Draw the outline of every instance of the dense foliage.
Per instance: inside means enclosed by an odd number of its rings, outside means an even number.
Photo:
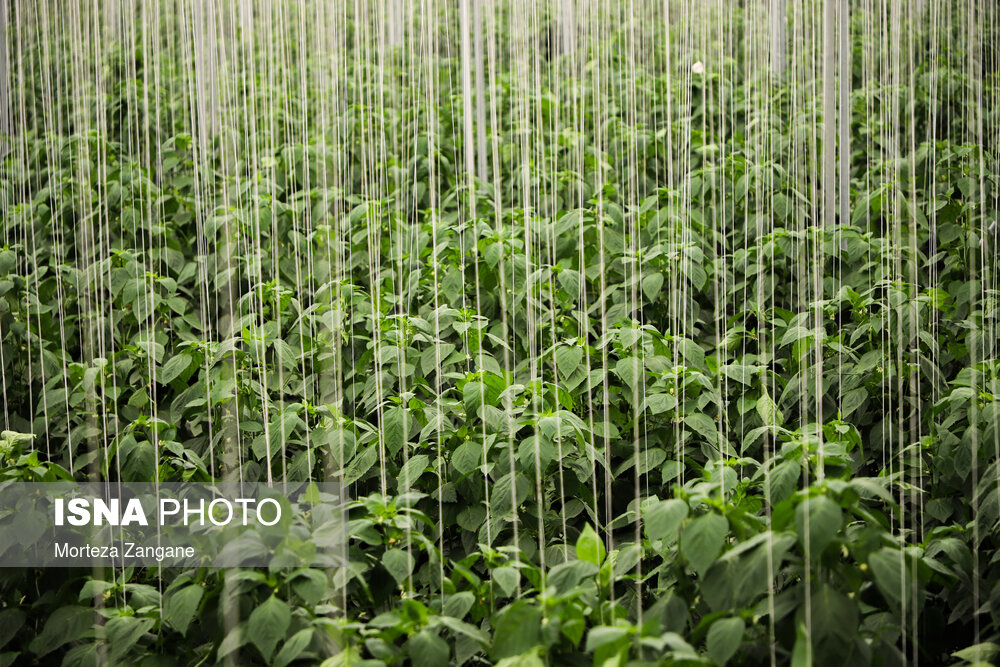
[[[638,70],[605,53],[600,74],[571,77],[567,57],[535,62],[546,74],[526,87],[509,71],[490,82],[489,171],[471,187],[464,171],[460,64],[453,53],[427,68],[440,88],[422,96],[405,80],[406,54],[384,83],[358,75],[325,134],[308,136],[294,76],[237,92],[250,102],[210,140],[189,127],[184,69],[144,78],[142,50],[106,53],[104,94],[86,102],[102,122],[89,131],[45,122],[79,100],[45,100],[44,79],[21,83],[27,125],[3,159],[0,319],[4,416],[2,480],[342,479],[349,502],[350,565],[348,569],[0,571],[0,665],[47,663],[249,664],[392,665],[695,664],[895,665],[918,657],[928,664],[989,661],[1000,645],[1000,363],[998,359],[996,107],[983,106],[979,135],[963,105],[975,82],[985,100],[998,95],[996,74],[969,71],[961,55],[919,65],[893,88],[864,84],[864,55],[857,35],[850,160],[850,214],[824,225],[815,132],[823,120],[817,90],[765,75],[748,78],[737,60],[692,75],[689,65]],[[267,142],[241,132],[266,116]],[[625,80],[641,91],[642,104],[623,104]],[[883,109],[895,95],[906,108],[897,119]]]

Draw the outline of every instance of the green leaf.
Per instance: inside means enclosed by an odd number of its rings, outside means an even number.
[[[363,452],[355,457],[347,467],[344,476],[343,484],[350,484],[356,481],[366,474],[374,465],[378,458],[378,448],[377,444],[372,444]]]
[[[805,551],[807,544],[806,538],[808,535],[808,552],[811,559],[815,561],[819,559],[823,551],[838,534],[842,520],[842,512],[840,507],[825,495],[805,499],[795,509],[795,521],[800,543]]]
[[[708,512],[689,521],[682,529],[680,546],[682,554],[695,571],[701,576],[705,573],[721,552],[728,529],[728,520],[720,514],[713,512]]]
[[[722,371],[727,377],[744,385],[749,386],[751,383],[753,374],[757,371],[754,367],[741,364],[729,364],[722,367]]]
[[[662,540],[664,547],[670,546],[677,541],[679,527],[688,514],[689,510],[687,502],[676,499],[656,501],[647,507],[644,518],[644,526],[647,537],[651,540]]]
[[[992,664],[993,660],[1000,654],[1000,646],[992,642],[983,642],[965,648],[951,654],[954,657],[972,663],[985,663]]]
[[[796,627],[796,638],[792,654],[791,663],[791,667],[812,667],[813,663],[812,652],[812,647],[808,631],[804,622],[799,622]]]
[[[527,653],[541,642],[542,611],[539,606],[524,600],[516,600],[495,615],[492,624],[494,628],[494,640],[490,652],[490,659],[497,660]]]
[[[467,417],[472,418],[480,415],[480,407],[485,406],[497,407],[500,396],[506,385],[503,379],[491,373],[483,372],[479,378],[467,381],[463,389],[463,402],[465,406]]]
[[[133,441],[131,446],[127,450],[123,447],[119,452],[119,456],[124,458],[121,468],[124,481],[145,482],[153,479],[156,462],[154,446],[148,441],[144,440],[140,442]]]
[[[518,447],[518,458],[523,469],[534,469],[537,460],[540,470],[544,471],[550,462],[556,458],[557,454],[556,448],[549,439],[541,433],[524,439]]]
[[[460,474],[465,475],[471,472],[479,467],[483,452],[483,444],[469,440],[462,443],[454,452],[451,459],[452,464]]]
[[[287,604],[273,594],[269,599],[252,611],[249,618],[247,629],[250,640],[258,649],[266,661],[270,659],[278,642],[283,639],[291,621],[291,613]]]
[[[493,580],[504,596],[511,596],[515,592],[519,579],[519,573],[515,568],[505,566],[493,569],[492,574]]]
[[[101,596],[107,591],[115,587],[114,583],[96,579],[89,579],[83,586],[78,596],[78,601],[85,601],[90,602],[96,597]]]
[[[868,390],[863,387],[848,391],[843,397],[841,403],[841,419],[845,419],[862,405],[868,399]]]
[[[737,568],[732,558],[723,557],[718,559],[710,566],[700,582],[700,588],[702,599],[707,602],[711,610],[718,612],[733,608],[735,604],[736,595],[748,585],[757,585],[756,581],[745,581],[737,578],[736,570]]]
[[[787,329],[783,335],[779,346],[784,346],[802,339],[815,336],[816,331],[800,326],[795,326]]]
[[[812,622],[813,634],[818,638],[831,638],[834,642],[823,652],[828,654],[838,649],[837,645],[850,647],[851,643],[858,633],[859,611],[855,602],[829,584],[822,584],[813,593],[811,597]],[[817,645],[817,651],[825,647]]]
[[[633,454],[615,468],[614,476],[618,477],[634,467],[638,467],[638,472],[644,476],[662,464],[667,456],[667,452],[662,449],[653,448]],[[638,459],[638,466],[635,465]]]
[[[616,363],[614,371],[630,390],[635,390],[637,383],[640,390],[645,385],[644,376],[643,363],[636,357],[630,356],[621,359]]]
[[[583,358],[583,349],[577,346],[559,346],[555,352],[555,359],[556,367],[561,378],[567,378],[573,374],[580,365]]]
[[[868,555],[868,562],[875,582],[882,594],[895,608],[899,608],[902,597],[904,570],[905,565],[902,552],[887,548],[883,548]]]
[[[780,426],[785,422],[782,414],[778,407],[765,390],[756,403],[756,410],[765,426]]]
[[[157,379],[162,385],[167,385],[183,373],[188,370],[193,360],[192,356],[189,353],[183,352],[172,357],[163,367],[158,375]]]
[[[429,456],[421,454],[409,458],[407,462],[401,468],[397,478],[397,482],[400,492],[404,492],[413,486],[425,471],[429,463]]]
[[[471,418],[480,416],[480,409],[486,402],[486,387],[484,383],[478,380],[472,380],[465,384],[463,390],[463,401],[467,417]]]
[[[531,492],[531,485],[524,475],[517,473],[507,473],[496,482],[491,493],[490,503],[494,514],[505,514],[525,500]]]
[[[314,633],[314,628],[306,628],[296,633],[286,641],[272,663],[272,667],[284,667],[296,659],[307,648],[313,637]]]
[[[681,338],[676,339],[682,355],[689,366],[700,369],[705,369],[705,353],[701,346],[696,342],[688,338]]]
[[[589,523],[587,524],[579,536],[576,543],[576,553],[579,560],[590,562],[600,566],[603,562],[606,556],[606,550],[603,542]]]
[[[0,251],[0,275],[8,275],[16,265],[17,261],[17,254],[9,249],[5,248]]]
[[[487,246],[483,252],[484,258],[489,266],[492,268],[496,268],[503,255],[504,248],[502,242],[496,242]]]
[[[372,664],[362,659],[358,649],[351,646],[347,646],[338,653],[320,663],[320,667],[368,667]],[[377,661],[376,667],[384,665],[381,661]]]
[[[442,614],[460,619],[464,617],[472,607],[475,602],[475,595],[469,591],[464,591],[456,594],[449,595],[446,599],[442,609]]]
[[[221,662],[224,657],[246,644],[248,639],[245,624],[242,623],[231,629],[220,643],[216,655],[217,662]]]
[[[399,549],[389,549],[382,555],[382,564],[394,579],[400,584],[406,581],[411,573],[414,565],[413,558],[407,551]]]
[[[599,626],[591,629],[588,634],[585,651],[594,653],[594,665],[624,665],[630,641],[630,635],[629,628],[616,626]]]
[[[290,579],[293,590],[310,606],[315,606],[318,602],[322,600],[327,591],[327,577],[323,570],[308,568],[304,568],[296,571]]]
[[[184,637],[189,625],[196,613],[204,591],[202,586],[195,584],[191,584],[174,592],[167,597],[164,604],[164,620]]]
[[[17,608],[8,608],[0,611],[0,648],[4,647],[17,633],[24,623],[25,619],[25,614]]]
[[[598,567],[591,562],[579,560],[569,560],[555,566],[549,571],[546,583],[550,586],[555,587],[558,593],[565,594],[580,583],[586,577],[595,575],[598,571]]]
[[[383,436],[386,449],[390,454],[395,455],[402,449],[406,441],[408,433],[406,428],[404,428],[404,421],[408,416],[405,409],[397,406],[387,409],[383,414]]]
[[[706,438],[708,442],[714,445],[718,440],[718,424],[708,415],[701,413],[694,413],[686,416],[684,419],[685,424],[691,429]]]
[[[745,628],[745,624],[742,618],[724,618],[716,621],[711,625],[707,634],[706,646],[709,656],[717,663],[724,664],[736,653],[742,640]]]
[[[97,667],[103,664],[99,658],[98,653],[98,642],[88,642],[73,647],[66,651],[62,659],[61,667]],[[10,666],[13,662],[6,662],[2,659],[0,659],[0,665]],[[4,653],[0,658],[13,655],[17,657],[17,653]]]
[[[489,645],[489,636],[484,632],[475,626],[450,616],[440,616],[436,618],[440,624],[448,628],[457,636],[464,636],[472,639],[484,647]]]
[[[447,272],[442,281],[442,291],[448,302],[456,307],[460,307],[461,303],[461,296],[465,285],[462,272],[451,267]]]
[[[645,275],[642,280],[642,290],[648,300],[653,302],[660,291],[662,287],[664,280],[662,273],[656,272]]]
[[[105,628],[107,643],[110,648],[110,660],[112,664],[120,664],[139,640],[154,624],[154,618],[141,618],[133,616],[115,616],[107,621]]]
[[[656,415],[674,409],[678,404],[677,398],[671,394],[665,393],[648,395],[645,402],[645,407],[649,409],[652,414]]]
[[[598,626],[591,629],[587,636],[585,647],[585,652],[594,652],[602,647],[620,640],[628,635],[628,629],[624,627],[610,626]]]
[[[57,608],[49,617],[41,633],[36,636],[29,644],[29,650],[39,656],[44,656],[68,642],[78,640],[91,630],[94,620],[95,611],[88,607],[70,605]]]
[[[775,575],[779,570],[787,552],[795,545],[796,537],[793,533],[772,533],[764,531],[743,542],[731,551],[726,552],[717,564],[724,560],[733,563],[731,577],[732,583],[733,603],[737,606],[747,606],[759,595],[765,594]],[[753,546],[755,540],[759,540],[758,546]]]
[[[783,461],[773,468],[767,475],[767,496],[772,506],[777,504],[790,497],[797,487],[801,474],[801,465],[796,461]]]
[[[546,667],[545,663],[539,656],[537,650],[526,653],[501,659],[500,661],[496,663],[495,667]]]

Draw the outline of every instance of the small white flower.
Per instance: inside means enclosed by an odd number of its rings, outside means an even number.
[[[705,71],[705,66],[701,61],[697,61],[692,67],[691,70],[693,74],[703,74]]]

